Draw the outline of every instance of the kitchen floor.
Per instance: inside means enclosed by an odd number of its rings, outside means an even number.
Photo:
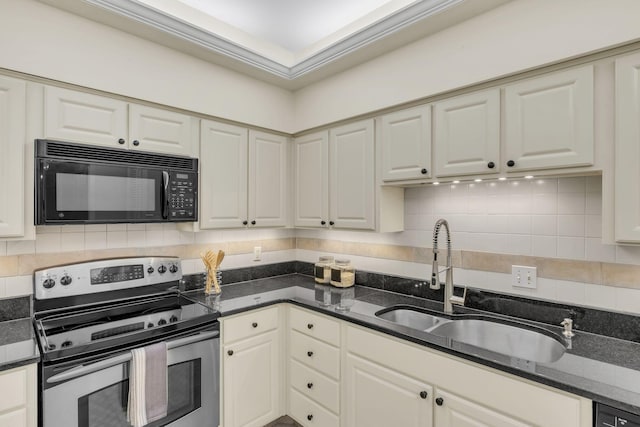
[[[272,422],[265,426],[263,427],[303,427],[288,416],[284,416]]]

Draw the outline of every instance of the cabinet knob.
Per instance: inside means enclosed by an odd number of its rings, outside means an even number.
[[[335,224],[334,221],[330,221],[329,224],[331,226],[333,226]]]
[[[139,146],[140,144],[141,143],[137,140],[134,140],[133,143],[134,146]]]
[[[489,169],[493,169],[495,167],[495,163],[493,162],[489,162],[487,165],[487,166]]]
[[[307,418],[310,422],[313,418],[313,415],[312,414],[308,414],[310,415],[307,415]]]
[[[322,220],[321,223],[321,225],[324,225],[322,226],[326,225],[326,221]]]
[[[511,160],[509,160],[508,162],[507,160],[507,165],[508,167],[512,167],[515,166],[515,161]]]
[[[422,399],[426,399],[428,397],[428,393],[425,391],[421,391],[420,394],[419,394]]]
[[[123,138],[119,138],[121,139],[118,139],[118,143],[121,145],[124,145],[125,144],[125,140]]]
[[[310,389],[313,387],[313,383],[309,382],[308,384],[307,382],[307,388]]]
[[[247,224],[248,226],[248,221],[244,220],[246,221],[243,221],[242,224],[246,226]]]
[[[258,327],[258,323],[257,322],[253,322],[252,325],[253,328],[257,328]]]
[[[444,402],[443,398],[439,397],[435,400],[435,401],[438,406],[442,406],[444,403]]]
[[[311,323],[308,323],[307,326],[308,329],[311,329],[315,326]]]
[[[426,168],[422,168],[424,169],[421,169],[421,174],[427,174],[428,170]]]
[[[308,351],[307,354],[308,357],[312,357],[314,353],[312,352],[314,351]]]
[[[254,220],[252,220],[251,223],[251,225],[256,225],[256,221]]]
[[[234,354],[233,350],[228,350],[227,354],[230,356],[232,356]]]

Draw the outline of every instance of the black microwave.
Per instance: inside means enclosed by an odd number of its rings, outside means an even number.
[[[35,225],[174,222],[198,221],[198,159],[193,158],[48,140],[36,139],[35,144]]]

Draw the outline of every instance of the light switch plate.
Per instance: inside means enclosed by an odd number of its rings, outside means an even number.
[[[512,265],[512,286],[525,288],[536,289],[537,287],[537,268],[535,267]]]
[[[254,249],[254,261],[260,261],[261,259],[262,250],[261,246],[255,246]]]

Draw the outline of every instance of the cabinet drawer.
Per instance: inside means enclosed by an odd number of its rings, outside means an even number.
[[[295,390],[291,388],[290,399],[290,415],[297,421],[304,426],[323,427],[339,427],[339,419],[338,417],[311,400],[307,398]]]
[[[27,371],[23,368],[19,368],[15,370],[0,374],[0,412],[13,408],[27,405]]]
[[[290,382],[292,387],[302,394],[308,397],[326,407],[335,413],[339,413],[339,406],[340,396],[338,383],[319,373],[309,368],[294,360],[290,361]]]
[[[335,379],[339,379],[340,367],[340,354],[338,349],[318,340],[311,338],[296,331],[291,331],[290,336],[290,355],[302,363],[327,375]]]
[[[252,311],[248,313],[239,315],[235,317],[227,319],[222,319],[223,337],[225,344],[254,336],[278,328],[279,308],[278,306],[260,310]]]
[[[325,316],[313,313],[309,311],[300,309],[295,307],[290,307],[290,327],[304,334],[326,342],[335,346],[339,346],[340,342],[340,324],[336,321]]]

